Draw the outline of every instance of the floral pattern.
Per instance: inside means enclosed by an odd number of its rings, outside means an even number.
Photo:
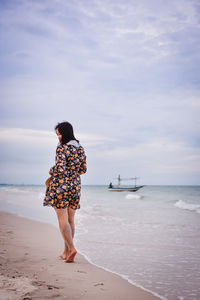
[[[80,175],[86,173],[87,169],[85,152],[82,146],[76,147],[73,145],[67,144],[61,145],[61,144],[57,147],[56,152],[55,165],[50,170],[51,178],[49,186],[47,190],[45,198],[43,204],[45,206],[50,206],[58,208],[63,208],[70,207],[73,209],[80,209],[80,204],[81,180]]]

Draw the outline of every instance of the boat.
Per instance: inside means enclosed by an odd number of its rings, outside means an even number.
[[[136,183],[137,179],[139,179],[138,177],[130,178],[124,178],[122,179],[119,174],[117,178],[118,179],[118,183],[117,187],[113,186],[111,182],[109,185],[108,190],[111,191],[121,192],[126,191],[131,192],[135,192],[142,188],[143,187],[145,186],[143,185],[137,186]],[[121,181],[123,180],[133,180],[135,181],[135,185],[134,186],[126,187],[121,187]]]

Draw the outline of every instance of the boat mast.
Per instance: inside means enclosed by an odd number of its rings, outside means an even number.
[[[138,178],[139,180],[139,177],[135,177],[133,178],[129,178],[135,181],[135,188],[136,186],[136,182]]]
[[[118,188],[120,188],[120,182],[121,180],[120,175],[118,175]]]
[[[118,188],[120,188],[121,184],[121,180],[134,180],[135,184],[135,188],[137,185],[136,183],[137,179],[139,179],[139,177],[129,178],[121,178],[120,175],[120,173],[117,178],[118,180]]]

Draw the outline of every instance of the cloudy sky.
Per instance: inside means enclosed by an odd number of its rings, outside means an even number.
[[[200,0],[81,0],[0,0],[0,76],[1,122],[0,141],[1,183],[26,183],[43,184],[54,161],[57,138],[54,132],[54,126],[59,122],[67,120],[72,123],[76,136],[85,148],[88,162],[88,173],[82,177],[83,184],[106,184],[120,173],[122,177],[139,176],[142,184],[199,184],[200,174],[200,52]]]

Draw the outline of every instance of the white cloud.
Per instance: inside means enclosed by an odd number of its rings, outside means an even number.
[[[0,143],[1,143],[5,146],[8,144],[13,144],[16,146],[23,143],[23,147],[26,144],[30,146],[31,145],[35,147],[41,146],[39,147],[41,148],[44,144],[46,149],[48,146],[55,147],[56,144],[57,146],[58,141],[57,137],[54,131],[41,130],[37,130],[21,128],[0,128]],[[97,147],[101,144],[103,144],[109,141],[111,142],[115,140],[114,139],[109,137],[97,135],[89,133],[81,133],[77,132],[76,135],[87,148],[93,147]]]
[[[156,139],[145,143],[130,147],[120,147],[110,150],[106,150],[104,153],[105,156],[111,160],[115,161],[119,161],[122,163],[127,164],[127,160],[130,165],[134,165],[137,170],[140,166],[143,171],[151,169],[152,174],[155,174],[157,172],[162,173],[167,172],[165,173],[173,175],[175,174],[179,175],[183,172],[187,174],[194,172],[195,173],[200,173],[200,150],[185,143],[162,138],[160,139]]]
[[[55,140],[53,132],[51,132],[43,130],[38,130],[19,128],[0,128],[0,141],[3,142],[10,142],[14,143],[19,142],[33,143],[38,142],[36,143],[41,143],[42,141],[46,143],[47,142],[51,142]]]

